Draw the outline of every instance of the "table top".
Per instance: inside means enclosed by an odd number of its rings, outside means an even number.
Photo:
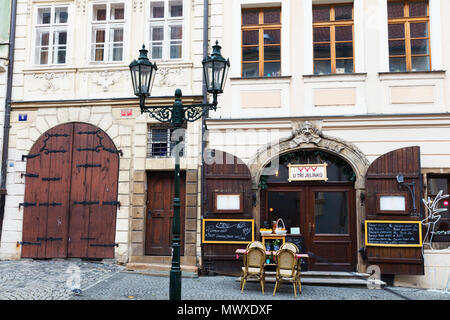
[[[296,256],[296,258],[309,258],[309,255],[307,254],[301,254],[297,253]],[[237,254],[244,254],[248,251],[245,249],[238,249],[234,252]],[[276,251],[266,251],[266,255],[271,255],[271,254],[275,255],[276,253]]]

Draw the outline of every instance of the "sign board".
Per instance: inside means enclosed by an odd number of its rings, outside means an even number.
[[[312,164],[304,165],[290,164],[288,165],[289,169],[289,175],[288,182],[297,181],[328,181],[327,174],[327,164],[325,163],[323,164]]]
[[[246,244],[254,241],[254,219],[203,219],[202,226],[202,243],[215,243]]]
[[[373,221],[365,220],[365,242],[366,246],[396,247],[422,247],[422,226],[421,221],[383,221],[379,220]]]

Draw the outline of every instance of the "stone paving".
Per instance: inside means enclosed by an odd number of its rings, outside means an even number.
[[[169,292],[169,277],[153,276],[126,271],[125,267],[113,263],[103,262],[90,262],[71,259],[67,260],[38,260],[0,261],[0,300],[167,300]],[[266,292],[263,296],[257,283],[247,283],[243,294],[239,292],[239,283],[236,277],[222,276],[201,277],[195,278],[182,278],[182,300],[321,300],[401,300],[405,297],[414,300],[450,300],[450,292],[391,287],[386,290],[370,290],[366,288],[352,288],[302,285],[302,294],[294,298],[292,286],[288,284],[283,285],[278,293],[273,298],[272,294],[274,283],[266,283]],[[70,290],[74,287],[80,287],[82,291],[80,295],[76,295]]]

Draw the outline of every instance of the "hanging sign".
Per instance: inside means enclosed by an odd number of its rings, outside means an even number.
[[[297,181],[328,181],[327,174],[327,164],[325,163],[323,164],[312,164],[304,165],[290,164],[288,165],[289,169],[289,177],[288,182]]]

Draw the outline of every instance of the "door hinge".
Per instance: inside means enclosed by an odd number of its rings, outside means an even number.
[[[78,164],[77,167],[78,168],[82,167],[83,168],[88,168],[101,167],[101,164]]]
[[[26,207],[35,206],[38,204],[35,202],[26,202],[22,203],[19,203],[19,210],[21,206]]]
[[[99,201],[75,201],[74,204],[85,205],[98,205],[99,203]]]
[[[37,239],[35,240],[40,241],[56,241],[63,240],[63,238],[46,237],[37,237]]]
[[[56,206],[60,206],[63,204],[61,203],[53,202],[49,203],[45,203],[46,202],[42,203],[39,203],[39,206],[49,206],[47,207],[51,206],[53,207]]]
[[[117,247],[120,245],[117,243],[113,243],[111,244],[90,244],[90,246],[97,247]]]
[[[27,173],[22,173],[21,176],[21,178],[25,177],[23,176],[33,178],[38,178],[39,176],[39,174]]]
[[[120,208],[120,201],[111,201],[109,202],[103,201],[102,205],[118,205],[119,210]]]
[[[59,177],[54,177],[56,178],[50,177],[45,177],[41,179],[43,180],[41,181],[59,181],[62,179]]]
[[[26,159],[30,159],[40,156],[40,153],[36,153],[38,154],[26,155],[22,155],[22,161],[24,161]]]
[[[41,243],[40,242],[36,242],[22,241],[20,241],[16,242],[20,245],[39,245],[40,247]]]

